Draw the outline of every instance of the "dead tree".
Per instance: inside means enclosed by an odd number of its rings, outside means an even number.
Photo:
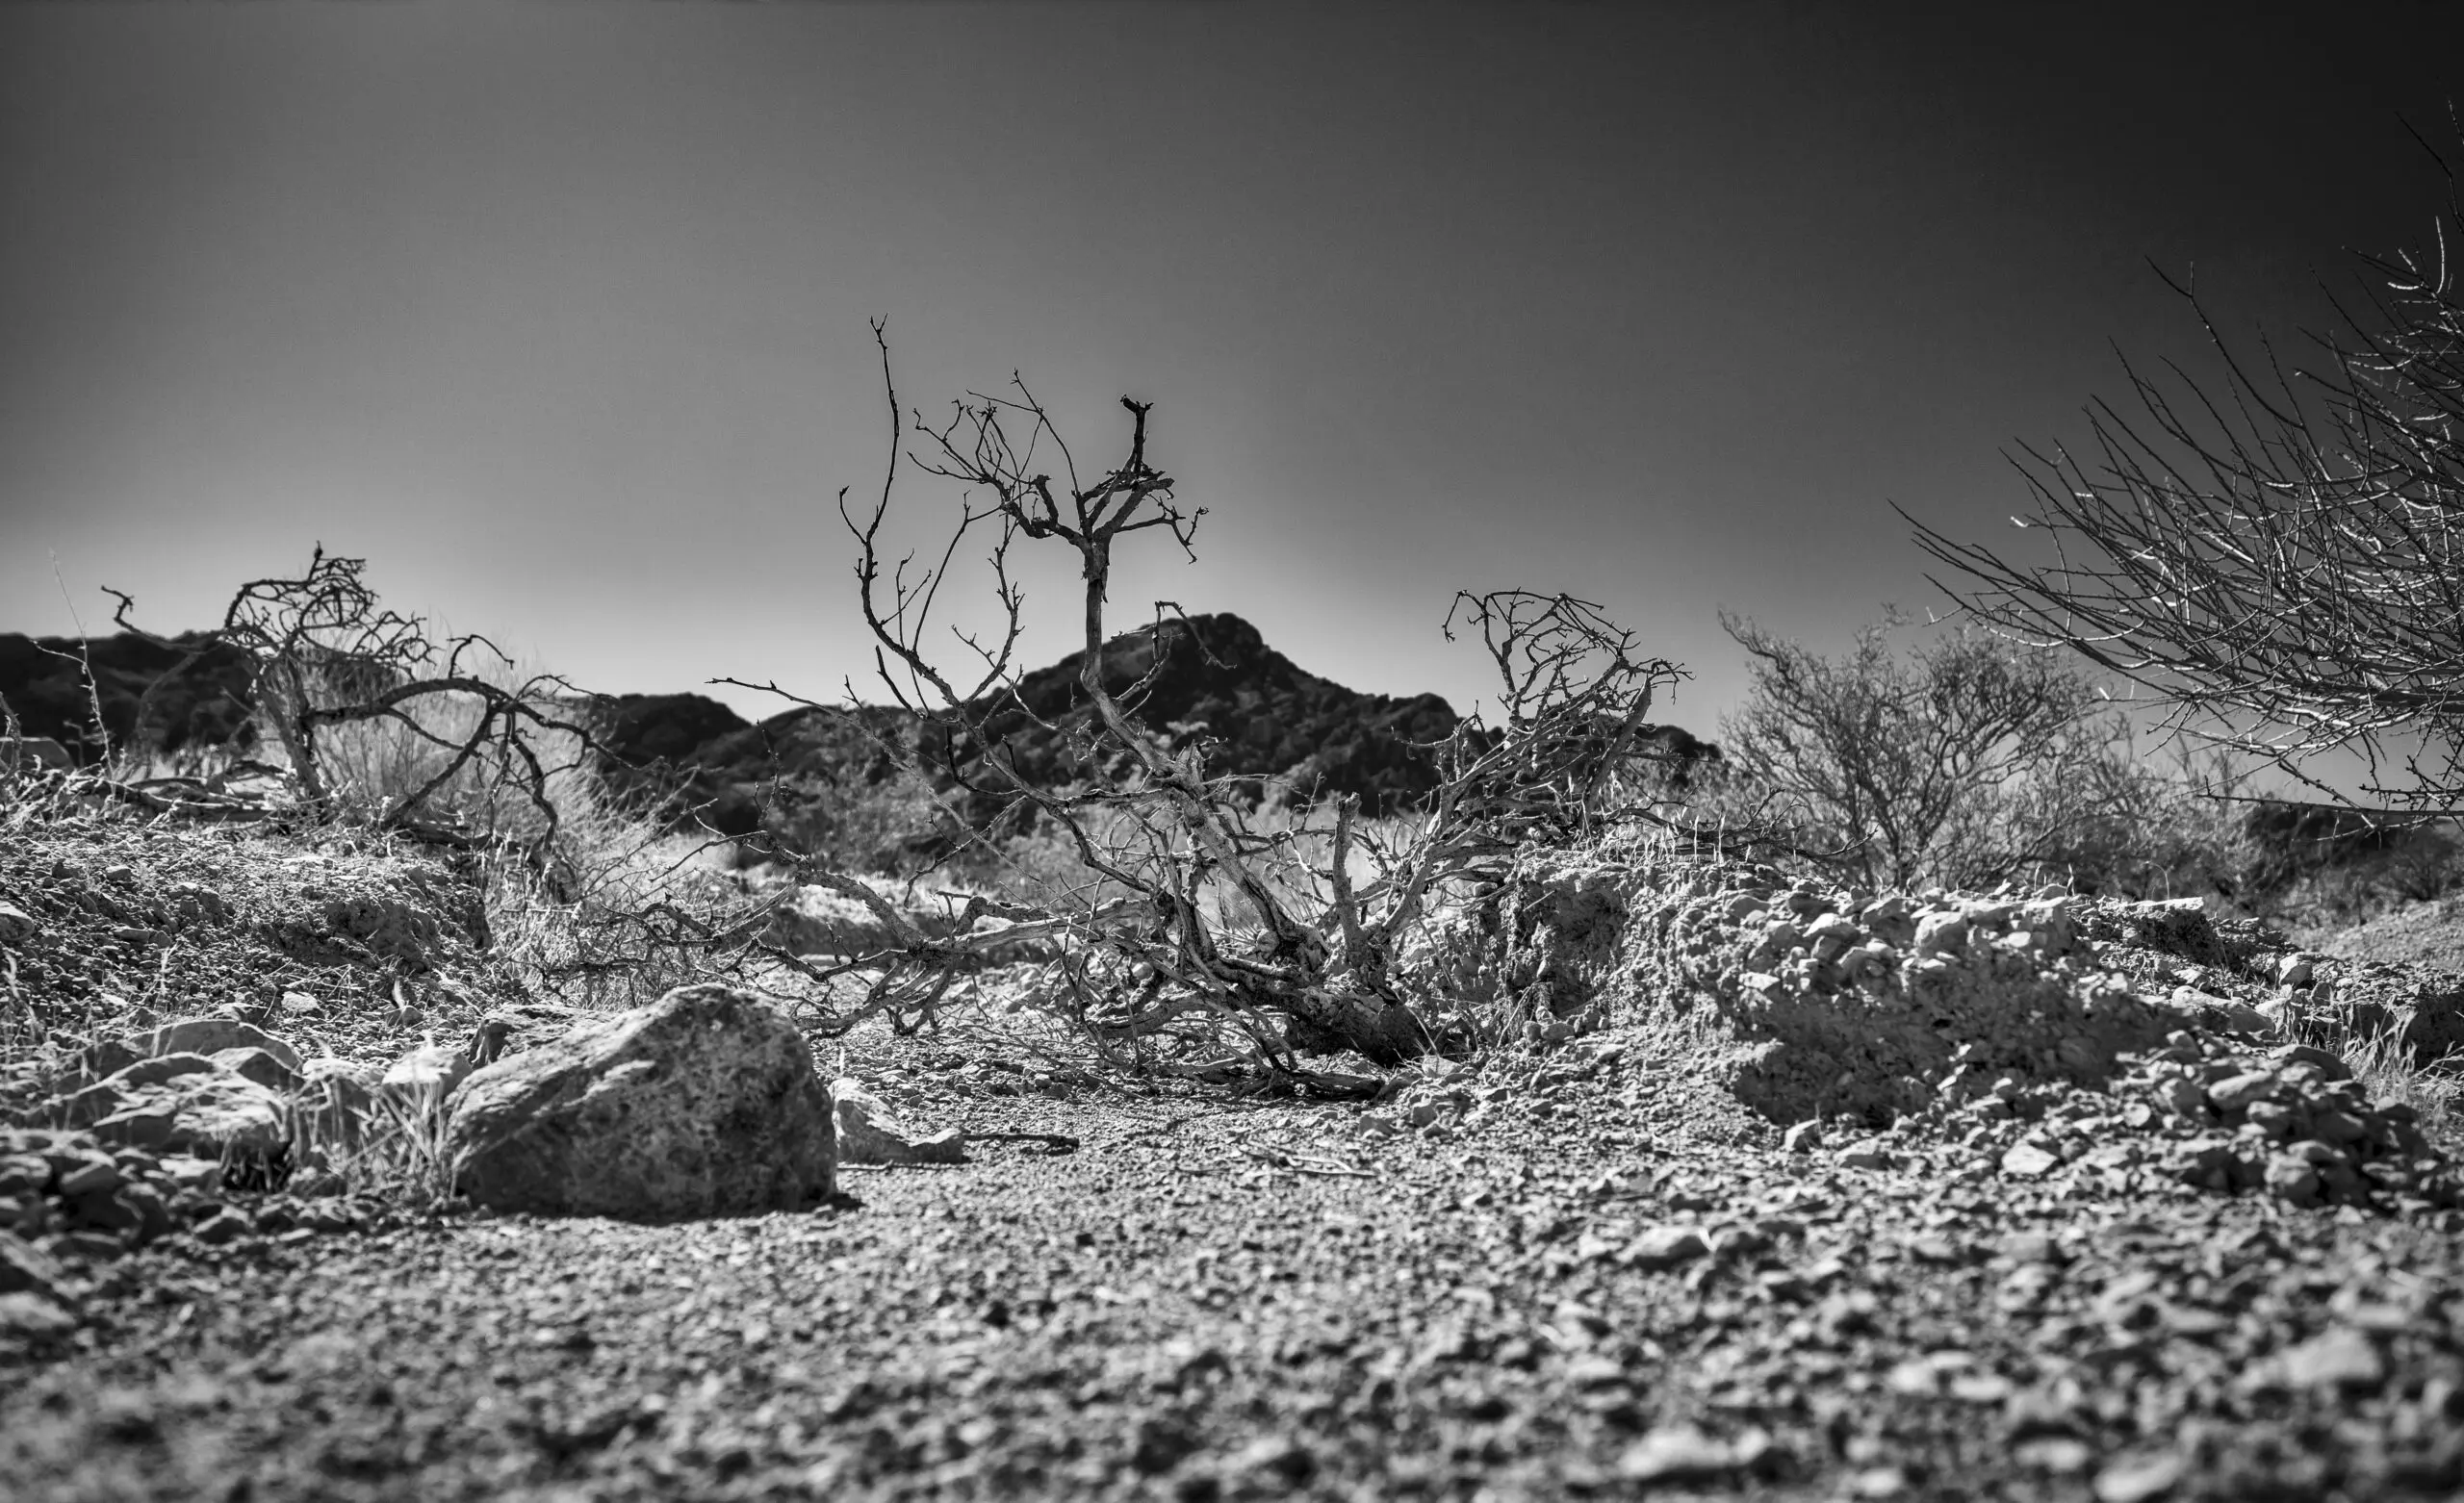
[[[2026,565],[1911,521],[1925,550],[1964,577],[1950,595],[1989,623],[2030,641],[2070,646],[2106,670],[2152,690],[2181,727],[2273,765],[2343,804],[2355,802],[2308,765],[2324,752],[2351,751],[2366,764],[2363,793],[2413,812],[2453,812],[2464,790],[2464,305],[2448,260],[2447,234],[2464,227],[2452,180],[2434,253],[2363,259],[2374,280],[2358,314],[2338,305],[2339,328],[2312,338],[2318,354],[2309,366],[2289,369],[2263,341],[2255,362],[2229,349],[2192,289],[2175,283],[2223,360],[2224,377],[2204,389],[2179,369],[2164,384],[2124,366],[2139,413],[2129,418],[2100,400],[2090,407],[2092,452],[2024,449],[2019,466],[2039,505],[2014,523],[2048,537],[2052,561]]]
[[[884,685],[937,747],[929,760],[973,807],[1030,813],[1065,831],[1086,870],[1127,897],[1083,912],[1007,907],[1012,922],[1065,927],[1085,960],[1065,969],[1070,984],[1102,991],[1090,1026],[1134,1036],[1196,1011],[1240,1027],[1276,1068],[1290,1068],[1286,1050],[1349,1049],[1390,1064],[1444,1045],[1398,984],[1396,955],[1439,888],[1503,861],[1523,841],[1575,836],[1599,821],[1619,773],[1648,758],[1652,692],[1681,675],[1665,660],[1646,657],[1589,602],[1515,591],[1459,598],[1456,616],[1477,627],[1504,677],[1501,724],[1467,723],[1438,749],[1444,778],[1414,836],[1392,849],[1359,841],[1349,800],[1335,809],[1331,861],[1301,895],[1270,879],[1292,832],[1258,828],[1236,779],[1209,777],[1203,738],[1175,747],[1140,719],[1139,704],[1173,651],[1206,650],[1169,601],[1155,605],[1153,665],[1126,686],[1106,672],[1116,548],[1137,533],[1161,532],[1188,552],[1204,508],[1186,507],[1149,451],[1149,404],[1123,397],[1130,427],[1122,459],[1088,477],[1046,411],[1021,382],[1014,398],[971,395],[938,426],[900,409],[878,324],[893,447],[879,497],[860,513],[840,491],[839,513],[858,546],[857,591]],[[1076,780],[1061,789],[1026,776],[1009,755],[1004,730],[1027,722],[1057,737],[1015,692],[1024,599],[1011,568],[1019,540],[1066,546],[1078,557],[1084,650],[1078,687],[1091,715],[1068,729]],[[924,472],[962,484],[960,522],[933,563],[889,557],[882,541],[902,457]],[[891,972],[864,1006],[833,1022],[912,1007],[931,969],[966,965],[973,949],[962,939],[883,953]],[[946,626],[935,617],[953,564],[962,555],[986,559],[999,625],[979,634]],[[1355,885],[1347,867],[1356,848],[1370,855],[1376,878]],[[883,907],[861,885],[837,876],[829,884]]]

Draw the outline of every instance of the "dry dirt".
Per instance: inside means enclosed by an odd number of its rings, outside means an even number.
[[[926,1044],[866,1054],[884,1090],[936,1127],[1070,1134],[1077,1152],[984,1143],[964,1167],[849,1170],[844,1203],[817,1213],[650,1228],[589,1220],[374,1214],[351,1230],[315,1231],[287,1197],[226,1197],[254,1233],[214,1247],[184,1232],[79,1267],[82,1322],[71,1332],[0,1334],[0,1476],[10,1498],[1451,1497],[1699,1496],[2150,1500],[2452,1498],[2464,1482],[2464,1216],[2426,1198],[2311,1208],[2189,1184],[2161,1152],[2098,1154],[2170,1131],[2074,1088],[2013,1115],[1975,1098],[1862,1141],[1839,1123],[1792,1149],[1668,1031],[1613,1025],[1550,1050],[1422,1076],[1376,1108],[1053,1083],[1047,1095]],[[229,929],[264,942],[217,952],[209,992],[264,1001],[321,977],[320,1044],[372,1057],[435,1025],[435,1010],[496,982],[476,943],[420,967],[324,949],[353,884],[305,861],[323,899],[283,894],[279,853],[236,872]],[[58,936],[181,930],[141,904],[171,881],[98,853],[88,881],[56,875],[60,855],[0,864],[0,900],[38,905]],[[66,945],[46,963],[72,998],[119,997],[166,968],[159,941],[113,938],[108,955]],[[168,863],[203,861],[188,842],[157,841]]]

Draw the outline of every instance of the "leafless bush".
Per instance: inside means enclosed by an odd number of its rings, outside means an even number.
[[[1865,887],[1908,889],[1930,883],[1976,890],[2013,879],[2061,879],[2084,890],[2141,896],[2232,889],[2238,866],[2230,814],[2220,796],[2231,792],[2228,765],[2152,769],[2136,752],[2128,721],[2098,697],[2094,684],[2054,652],[2001,638],[1967,622],[1948,626],[1902,656],[1889,644],[1896,616],[1861,630],[1847,654],[1830,659],[1732,616],[1723,622],[1752,657],[1747,703],[1721,724],[1724,768],[1707,808],[1741,808],[1777,819],[1794,831],[1801,859]]]
[[[558,844],[565,808],[594,789],[587,758],[600,750],[583,711],[588,700],[558,675],[516,673],[510,660],[482,635],[434,636],[426,621],[385,607],[366,580],[366,561],[330,555],[320,547],[303,575],[251,580],[237,591],[220,626],[191,644],[192,657],[218,643],[243,650],[252,669],[245,695],[284,759],[303,808],[321,822],[346,819],[436,842],[468,846],[515,845],[554,883],[568,880],[570,862]],[[204,811],[219,790],[197,778],[172,776],[121,786],[121,794],[167,807]],[[134,599],[113,591],[119,603],[114,620],[124,629],[148,636],[130,620]]]
[[[2374,282],[2357,314],[2338,306],[2339,328],[2314,337],[2314,362],[2291,370],[2264,340],[2253,361],[2228,347],[2192,288],[2177,286],[2221,356],[2224,376],[2203,388],[2179,369],[2164,384],[2125,365],[2138,415],[2092,403],[2091,453],[2026,448],[2020,467],[2039,506],[2015,523],[2050,541],[2052,561],[2025,565],[1915,523],[1919,545],[1964,578],[1951,594],[1984,619],[2038,642],[2070,647],[2110,672],[2150,688],[2175,712],[2174,724],[2274,767],[2339,802],[2356,802],[2315,765],[2327,752],[2358,753],[2361,794],[2402,810],[2453,812],[2464,787],[2464,306],[2448,261],[2447,231],[2464,226],[2452,179],[2435,250],[2363,260]]]

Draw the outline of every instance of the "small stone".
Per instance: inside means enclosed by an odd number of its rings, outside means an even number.
[[[1783,1141],[1784,1149],[1790,1154],[1806,1154],[1820,1146],[1822,1139],[1821,1126],[1816,1120],[1796,1123],[1784,1132]]]
[[[34,918],[23,909],[12,904],[0,902],[0,943],[16,944],[35,937],[39,931],[39,926]]]
[[[2085,1442],[2068,1436],[2053,1435],[2034,1438],[2018,1444],[2012,1454],[2023,1465],[2059,1475],[2072,1475],[2087,1469],[2093,1459],[2093,1452]]]
[[[2207,1109],[2207,1093],[2196,1082],[2181,1077],[2171,1077],[2158,1086],[2158,1094],[2176,1115],[2194,1118],[2204,1115]]]
[[[242,1213],[224,1209],[193,1226],[191,1233],[199,1242],[209,1246],[225,1245],[254,1231],[251,1224]]]
[[[2300,1388],[2373,1388],[2384,1381],[2386,1367],[2375,1346],[2360,1331],[2337,1327],[2284,1351],[2278,1359],[2287,1385]]]
[[[24,1291],[0,1294],[0,1331],[23,1338],[56,1338],[66,1336],[76,1329],[79,1320],[74,1312],[61,1304],[40,1294]]]
[[[64,1272],[53,1257],[13,1233],[0,1231],[0,1295],[29,1290],[50,1297],[59,1298]]]
[[[279,1005],[285,1013],[294,1016],[311,1016],[322,1011],[322,1006],[319,999],[303,992],[289,991],[282,994]]]
[[[357,1220],[345,1202],[331,1198],[321,1198],[311,1202],[302,1209],[299,1218],[301,1225],[312,1231],[328,1234],[347,1232],[355,1228]]]
[[[1736,1449],[1695,1426],[1681,1423],[1655,1427],[1621,1454],[1616,1470],[1626,1480],[1648,1485],[1707,1479],[1732,1471],[1740,1465]]]
[[[2271,1057],[2282,1064],[2302,1063],[2316,1066],[2329,1082],[2352,1079],[2350,1066],[2338,1055],[2314,1045],[2296,1043],[2274,1050]]]
[[[2099,1470],[2093,1482],[2093,1491],[2098,1503],[2150,1503],[2171,1491],[2179,1483],[2186,1467],[2182,1456],[2171,1451],[2124,1456],[2112,1462]]]
[[[2272,1157],[2267,1165],[2263,1182],[2271,1194],[2297,1207],[2315,1205],[2319,1200],[2322,1186],[2317,1168],[2299,1156],[2286,1154]]]
[[[1921,955],[1936,955],[1957,951],[1964,946],[1967,938],[1969,920],[1960,913],[1936,910],[1923,915],[1918,919],[1915,932],[1915,948]]]
[[[880,1100],[851,1078],[840,1078],[831,1086],[838,1159],[845,1163],[908,1164],[955,1164],[966,1162],[962,1139],[954,1129],[924,1136],[893,1115]],[[1427,1122],[1435,1122],[1441,1113],[1432,1108]],[[1427,1126],[1420,1121],[1415,1111],[1415,1125]]]
[[[2292,1108],[2277,1102],[2263,1100],[2252,1103],[2246,1110],[2246,1122],[2262,1130],[2272,1142],[2289,1141],[2298,1128],[2298,1114]]]
[[[1788,983],[1778,976],[1759,972],[1745,972],[1738,977],[1738,987],[1745,993],[1762,998],[1766,1002],[1777,1003],[1784,1001],[1789,993]]]
[[[2058,1264],[2064,1261],[2058,1244],[2053,1236],[2041,1232],[2019,1232],[2004,1237],[1999,1246],[2000,1256],[2014,1262]]]
[[[2268,1072],[2250,1072],[2231,1077],[2207,1087],[2207,1095],[2214,1108],[2220,1113],[2242,1110],[2272,1093],[2276,1083],[2274,1076]]]
[[[114,1261],[127,1252],[127,1244],[119,1237],[107,1233],[94,1231],[72,1231],[56,1236],[49,1240],[49,1249],[57,1256],[90,1262]]]
[[[2316,972],[2313,958],[2305,955],[2295,954],[2281,956],[2277,963],[2275,979],[2279,984],[2288,987],[2303,987],[2310,984]]]
[[[1706,1256],[1709,1247],[1699,1230],[1691,1226],[1664,1225],[1646,1229],[1629,1243],[1623,1255],[1626,1264],[1649,1271],[1659,1271]]]
[[[1578,1388],[1597,1388],[1624,1383],[1627,1379],[1626,1368],[1613,1358],[1594,1354],[1577,1358],[1567,1365],[1566,1378],[1569,1386]]]
[[[1839,1153],[1837,1160],[1845,1166],[1874,1170],[1887,1170],[1893,1166],[1894,1158],[1879,1139],[1867,1138],[1850,1146]]]
[[[163,1177],[174,1189],[211,1192],[219,1187],[222,1167],[218,1161],[185,1155],[161,1159],[158,1168]]]
[[[73,1167],[62,1169],[58,1179],[58,1192],[64,1198],[82,1197],[90,1194],[108,1194],[122,1183],[122,1175],[116,1162],[107,1156],[94,1155],[85,1158]]]
[[[133,1202],[125,1198],[130,1186],[115,1191],[95,1191],[68,1198],[65,1203],[66,1218],[75,1227],[121,1236],[136,1233],[143,1224],[143,1216]]]
[[[2362,1141],[2369,1136],[2368,1127],[2359,1115],[2340,1109],[2326,1109],[2313,1113],[2310,1123],[2311,1135],[2319,1140],[2334,1145],[2345,1145]]]
[[[1255,1488],[1259,1484],[1246,1480],[1269,1475],[1286,1487],[1297,1487],[1306,1483],[1316,1470],[1315,1457],[1306,1448],[1288,1439],[1269,1438],[1252,1443],[1231,1457],[1223,1465],[1223,1475],[1242,1481],[1244,1486]]]
[[[2024,1179],[2041,1178],[2061,1162],[2055,1155],[2037,1145],[2023,1142],[2007,1151],[2000,1159],[2000,1172],[2009,1177]]]
[[[249,1046],[218,1051],[211,1057],[218,1068],[251,1081],[271,1090],[294,1093],[300,1086],[302,1078],[299,1072],[261,1047]]]

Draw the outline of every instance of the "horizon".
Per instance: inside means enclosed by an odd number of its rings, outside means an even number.
[[[833,492],[879,487],[884,405],[867,319],[886,317],[900,397],[924,413],[1021,371],[1092,465],[1121,440],[1120,395],[1154,402],[1154,456],[1207,516],[1192,566],[1152,543],[1124,556],[1109,628],[1142,625],[1155,598],[1245,618],[1301,670],[1359,692],[1480,703],[1487,665],[1437,631],[1456,589],[1534,588],[1589,598],[1695,676],[1652,714],[1714,740],[1746,677],[1716,613],[1728,608],[1832,654],[1886,606],[1942,608],[1892,503],[1958,537],[2000,545],[2028,497],[2004,454],[2079,435],[2086,402],[2127,394],[2117,356],[2201,368],[2202,333],[2159,274],[2193,274],[2237,345],[2326,323],[2350,255],[2425,242],[2446,185],[2407,129],[2449,134],[2439,45],[2374,52],[2374,24],[2215,10],[1833,13],[1826,9],[943,7],[528,8],[22,8],[0,13],[0,630],[101,635],[116,586],[161,634],[206,626],[244,579],[304,569],[312,544],[367,559],[384,599],[605,693],[705,693],[756,721],[784,706],[707,679],[769,679],[824,701],[866,670]],[[1075,572],[1049,555],[1026,561],[1030,666],[1076,650]],[[901,537],[930,547],[953,488],[909,474]],[[1170,79],[1162,108],[1036,82]],[[2457,23],[2404,11],[2416,38]]]

